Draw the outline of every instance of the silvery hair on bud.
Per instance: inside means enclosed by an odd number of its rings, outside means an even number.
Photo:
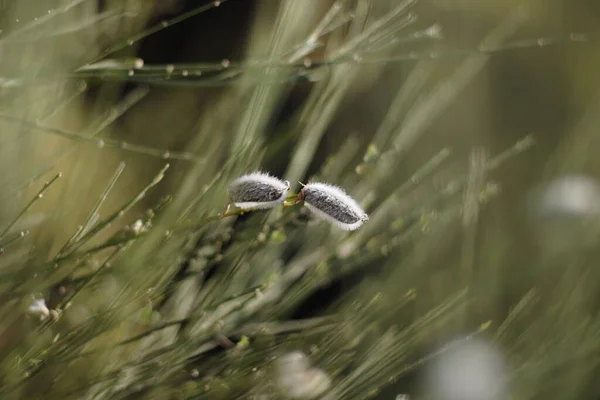
[[[301,191],[301,197],[304,201],[307,208],[320,218],[328,221],[340,228],[344,230],[351,231],[358,229],[364,222],[368,220],[368,216],[354,199],[345,193],[343,189],[335,186],[323,183],[310,183],[305,185]]]
[[[290,185],[288,181],[284,181],[265,173],[257,171],[249,174],[244,175],[234,180],[227,188],[228,195],[235,206],[245,210],[266,209],[274,207],[282,203],[285,199]]]

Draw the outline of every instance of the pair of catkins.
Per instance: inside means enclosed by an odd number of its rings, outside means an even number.
[[[350,231],[358,229],[364,222],[368,220],[368,216],[356,201],[341,188],[324,183],[313,182],[304,185],[291,204],[303,201],[305,205],[316,217],[325,220],[342,229]],[[272,208],[285,203],[290,185],[288,181],[281,180],[266,173],[260,172],[254,172],[235,179],[227,188],[231,202],[237,207],[243,210],[252,210]]]

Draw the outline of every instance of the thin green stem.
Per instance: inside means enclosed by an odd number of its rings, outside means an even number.
[[[145,197],[148,191],[159,183],[163,178],[166,171],[170,165],[166,164],[150,183],[139,192],[137,196],[130,200],[117,211],[102,221],[98,222],[94,227],[80,237],[74,245],[70,249],[72,253],[79,248],[90,239],[110,224],[115,220],[123,215],[144,197]]]
[[[58,257],[67,253],[67,250],[84,235],[88,232],[97,216],[97,213],[123,171],[125,167],[125,163],[121,162],[112,178],[110,180],[107,186],[87,217],[83,225],[80,226],[64,245],[58,253]]]
[[[56,180],[62,176],[62,173],[57,173],[49,182],[45,183],[41,190],[37,193],[13,220],[9,224],[0,235],[0,242],[4,237],[14,226],[20,219],[33,205],[37,201],[42,198],[44,193]]]
[[[48,133],[54,134],[68,139],[93,143],[100,147],[112,147],[135,153],[142,154],[165,159],[175,159],[202,163],[204,160],[191,153],[181,152],[177,152],[145,146],[107,138],[98,138],[57,128],[50,127],[41,125],[35,122],[3,114],[0,114],[0,118],[12,122],[20,124],[27,128],[38,130]]]
[[[0,243],[0,254],[3,254],[6,247],[14,243],[28,235],[29,235],[30,231],[21,231],[21,232],[15,235],[4,243]]]
[[[141,40],[170,26],[172,26],[211,9],[217,7],[230,0],[218,0],[199,7],[182,14],[170,19],[162,21],[150,28],[138,33],[123,41],[119,42],[103,51],[100,55],[89,63],[94,63],[107,56],[108,55],[128,47]]]
[[[119,247],[112,252],[105,260],[92,274],[88,276],[86,280],[78,287],[66,298],[61,302],[60,306],[56,307],[59,309],[64,309],[66,305],[73,301],[74,298],[99,275],[100,272],[122,251],[123,251],[124,247]]]

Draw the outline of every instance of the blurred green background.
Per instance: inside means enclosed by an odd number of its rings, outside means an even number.
[[[295,348],[304,349],[333,380],[327,399],[393,398],[400,393],[421,396],[421,375],[432,353],[450,338],[480,332],[500,345],[509,364],[510,399],[598,398],[600,388],[597,382],[600,331],[596,234],[563,225],[550,225],[534,211],[544,207],[534,192],[557,178],[577,174],[600,180],[598,128],[600,115],[599,5],[592,1],[356,0],[233,0],[217,2],[190,0],[93,0],[47,1],[15,0],[0,2],[0,137],[2,253],[0,261],[0,343],[2,383],[0,398],[282,398],[269,371],[271,356]],[[237,175],[262,169],[293,183],[322,180],[344,187],[372,217],[357,233],[343,233],[313,221],[301,206],[207,221],[227,206],[225,187]],[[300,319],[310,327],[265,337],[246,334],[247,324],[279,324]],[[597,197],[580,216],[556,209],[570,224],[598,224]],[[41,296],[54,313],[41,322],[24,314],[32,295]],[[170,167],[159,184],[138,196],[167,162]],[[249,348],[231,350],[225,343],[237,344],[243,336],[251,336]],[[60,172],[62,176],[28,207],[45,183]],[[131,227],[138,218],[153,226],[141,233]],[[559,245],[544,243],[540,231],[555,235]],[[93,234],[77,236],[78,226],[87,224]],[[249,297],[256,291],[267,294],[255,304]],[[115,174],[114,186],[102,196]]]

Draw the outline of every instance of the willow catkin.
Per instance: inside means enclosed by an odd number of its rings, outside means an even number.
[[[263,172],[254,172],[242,176],[236,179],[228,186],[227,191],[231,201],[235,206],[245,210],[266,209],[271,208],[283,203],[286,197],[290,185],[288,181],[284,181]]]
[[[299,195],[304,202],[306,206],[313,214],[319,218],[327,221],[344,230],[351,231],[358,229],[364,222],[368,220],[368,216],[356,201],[351,197],[342,189],[336,186],[323,183],[311,183],[304,185]]]

